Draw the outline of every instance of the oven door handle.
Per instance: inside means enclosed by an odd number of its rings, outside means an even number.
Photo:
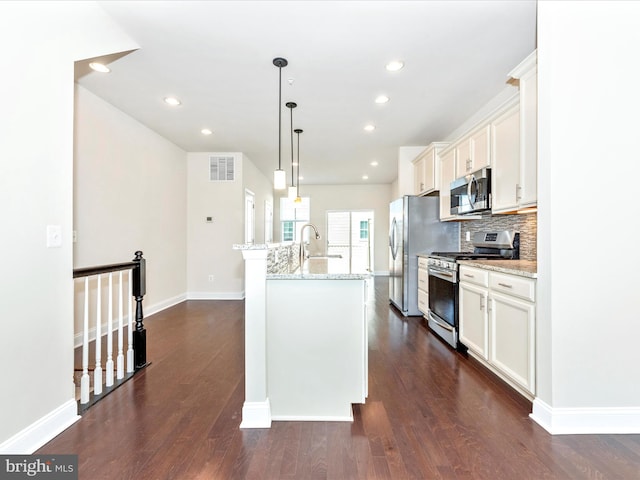
[[[437,270],[432,268],[428,269],[428,275],[438,278],[451,283],[456,283],[456,274],[453,272]]]
[[[453,332],[454,328],[448,324],[440,322],[431,311],[428,312],[429,318],[429,320],[432,321],[439,326],[444,329],[448,331]]]

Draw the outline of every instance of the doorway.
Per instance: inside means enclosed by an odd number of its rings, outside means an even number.
[[[245,244],[253,244],[255,241],[255,194],[251,191],[247,189],[245,192]]]
[[[374,212],[370,210],[361,211],[327,211],[327,256],[340,255],[344,269],[350,273],[367,273],[373,271],[373,240]]]

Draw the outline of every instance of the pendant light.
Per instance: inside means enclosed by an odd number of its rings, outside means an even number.
[[[295,129],[294,131],[297,135],[297,178],[296,197],[294,201],[296,203],[301,203],[302,201],[299,190],[300,182],[300,152],[299,154],[300,148],[300,135],[304,131],[301,129]]]
[[[293,201],[297,196],[297,189],[295,185],[294,178],[294,146],[293,137],[294,133],[293,128],[293,109],[297,107],[297,104],[294,102],[286,102],[286,107],[290,109],[290,125],[291,147],[291,186],[288,187],[288,198]]]
[[[286,187],[286,174],[281,165],[281,93],[282,87],[281,76],[282,68],[288,65],[287,59],[278,57],[273,59],[273,63],[279,70],[279,85],[278,108],[278,123],[279,121],[278,130],[278,169],[274,171],[274,189],[281,190]]]

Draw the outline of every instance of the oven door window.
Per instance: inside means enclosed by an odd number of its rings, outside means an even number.
[[[429,309],[440,318],[452,326],[456,328],[456,322],[457,284],[431,275],[428,276],[429,285]]]

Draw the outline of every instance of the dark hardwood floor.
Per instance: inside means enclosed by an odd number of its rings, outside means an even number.
[[[188,301],[150,317],[146,323],[149,367],[86,412],[81,420],[36,452],[50,454],[78,454],[80,480],[125,479],[443,479],[640,479],[640,435],[581,435],[551,436],[528,417],[532,405],[473,362],[450,349],[426,329],[419,317],[404,318],[388,305],[387,278],[375,278],[375,298],[369,312],[369,395],[366,404],[354,406],[355,422],[274,422],[271,429],[239,430],[244,393],[243,360],[243,301]]]

